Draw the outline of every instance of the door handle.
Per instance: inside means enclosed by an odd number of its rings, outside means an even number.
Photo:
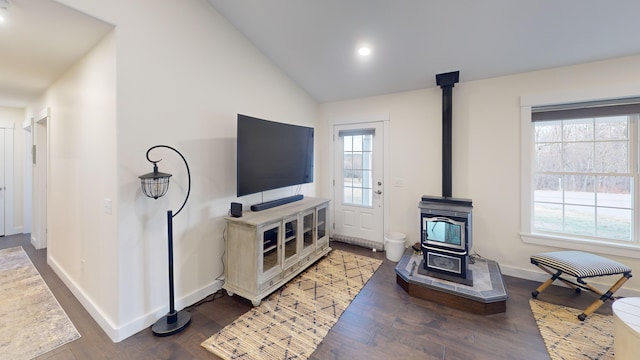
[[[382,191],[381,190],[377,190],[376,192],[375,190],[375,194],[380,195],[382,194]]]

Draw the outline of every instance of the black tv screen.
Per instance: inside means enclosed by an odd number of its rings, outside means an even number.
[[[314,140],[314,128],[276,122],[238,114],[237,121],[237,197],[279,188],[313,182]]]

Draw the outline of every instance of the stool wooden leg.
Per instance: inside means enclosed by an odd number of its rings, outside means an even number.
[[[532,263],[547,273],[552,276],[548,284],[545,283],[532,293],[532,297],[536,298],[538,294],[548,287],[551,283],[557,279],[561,281],[571,288],[577,293],[581,293],[581,289],[571,282],[566,280],[561,277],[562,273],[559,269],[555,272],[548,269],[544,266],[536,262],[532,262]]]
[[[556,275],[560,276],[559,275],[560,272],[557,272],[559,273],[553,275],[550,279],[547,280],[539,286],[536,290],[532,292],[532,296],[533,298],[537,298],[537,295],[543,291],[553,283],[553,282],[557,277]]]
[[[603,305],[606,300],[611,299],[613,294],[631,277],[631,273],[625,273],[612,287],[597,300],[592,303],[582,314],[578,315],[579,320],[583,321],[590,315],[594,312],[601,306]],[[590,290],[592,288],[589,286]],[[600,293],[596,291],[596,293]]]

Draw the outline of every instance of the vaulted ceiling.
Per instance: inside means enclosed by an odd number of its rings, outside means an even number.
[[[640,0],[603,1],[597,0],[481,0],[438,1],[434,0],[322,0],[312,1],[290,0],[208,0],[224,16],[278,66],[319,102],[326,102],[403,91],[435,86],[435,74],[459,70],[461,82],[612,58],[640,53],[640,20]],[[356,54],[357,48],[365,45],[371,48],[371,55],[362,59]]]
[[[640,0],[562,0],[515,1],[511,0],[461,0],[451,1],[417,0],[208,0],[213,6],[284,72],[319,102],[335,101],[435,86],[435,74],[459,69],[461,82],[636,54],[640,54],[640,20]],[[111,30],[112,26],[49,0],[9,0],[9,10],[0,12],[9,16],[6,22],[0,24],[0,106],[23,107],[31,97],[37,96]],[[368,57],[360,57],[356,52],[363,45],[372,49]]]

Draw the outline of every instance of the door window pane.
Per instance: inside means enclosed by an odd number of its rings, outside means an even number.
[[[344,142],[343,151],[343,172],[342,170],[343,202],[347,204],[367,206],[372,206],[373,190],[373,185],[372,172],[373,168],[372,153],[372,147],[373,135],[347,135],[342,137]]]

